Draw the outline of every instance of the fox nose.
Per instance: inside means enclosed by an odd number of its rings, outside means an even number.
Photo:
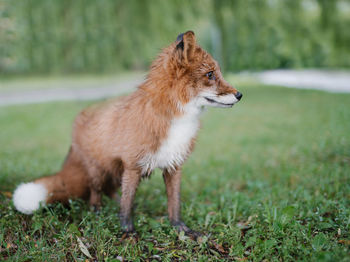
[[[242,93],[238,92],[235,94],[235,97],[239,100],[241,100],[242,96],[243,96]]]

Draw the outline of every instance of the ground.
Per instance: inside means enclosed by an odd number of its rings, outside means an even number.
[[[14,208],[9,194],[17,184],[58,170],[69,147],[71,124],[76,113],[93,102],[61,102],[2,107],[0,111],[0,225],[0,260],[8,258],[21,261],[86,260],[151,260],[209,261],[226,260],[249,261],[293,261],[297,260],[314,261],[350,261],[349,249],[350,241],[350,94],[334,94],[317,91],[289,89],[247,83],[240,85],[239,89],[244,95],[243,100],[231,109],[210,109],[203,116],[203,123],[195,150],[185,165],[182,185],[183,219],[193,229],[204,232],[205,236],[197,241],[189,239],[173,230],[166,218],[166,194],[161,175],[157,171],[150,179],[142,182],[136,197],[135,213],[136,237],[126,239],[121,233],[117,215],[119,207],[111,200],[104,198],[104,206],[99,214],[91,212],[87,204],[81,201],[72,201],[67,209],[59,204],[43,208],[32,216],[19,214]]]

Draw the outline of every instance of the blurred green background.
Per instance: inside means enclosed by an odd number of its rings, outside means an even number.
[[[103,73],[111,73],[127,70],[145,70],[160,49],[176,39],[177,34],[190,29],[195,31],[201,45],[214,55],[226,71],[255,70],[281,68],[346,68],[350,67],[350,1],[346,0],[183,0],[166,1],[162,0],[143,1],[131,0],[127,1],[119,0],[0,0],[0,75],[30,74]]]
[[[350,261],[350,93],[350,52],[350,0],[77,0],[0,0],[0,261],[88,261],[76,239],[80,236],[95,261],[341,261]],[[104,206],[98,215],[89,211],[89,207],[81,201],[71,201],[69,209],[56,204],[30,217],[16,212],[10,197],[16,185],[58,171],[70,144],[72,123],[75,115],[84,108],[106,97],[128,93],[142,81],[149,65],[162,48],[174,41],[178,34],[190,29],[196,32],[198,42],[218,60],[227,80],[244,94],[242,101],[231,110],[211,109],[203,116],[196,149],[184,166],[182,189],[182,218],[192,228],[202,232],[208,237],[196,242],[177,234],[166,219],[166,196],[160,172],[141,184],[135,201],[135,223],[140,238],[134,243],[123,237],[118,220],[118,206],[112,200],[104,199]],[[330,91],[288,89],[282,86],[319,89]],[[268,70],[279,68],[293,70]]]

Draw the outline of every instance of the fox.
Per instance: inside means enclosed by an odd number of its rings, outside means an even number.
[[[42,177],[31,182],[20,184],[14,191],[13,202],[16,209],[25,214],[31,214],[43,205],[57,202],[68,203],[69,199],[81,198],[88,201],[91,206],[97,210],[101,207],[101,199],[102,193],[114,199],[119,188],[121,192],[119,216],[121,230],[126,233],[135,232],[132,216],[132,208],[136,190],[142,178],[150,177],[151,173],[157,168],[161,169],[166,189],[168,218],[172,226],[188,235],[197,234],[181,220],[180,203],[180,188],[183,164],[193,150],[200,125],[200,117],[205,108],[210,107],[230,108],[242,99],[242,94],[227,82],[223,78],[218,62],[198,44],[193,31],[188,31],[179,35],[175,41],[162,50],[150,67],[149,72],[143,83],[138,86],[137,90],[126,96],[112,99],[87,108],[78,114],[74,121],[71,146],[60,171],[53,175]]]

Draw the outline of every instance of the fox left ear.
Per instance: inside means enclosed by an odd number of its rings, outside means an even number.
[[[178,35],[176,49],[181,49],[183,54],[183,56],[185,63],[186,63],[190,62],[194,55],[194,51],[196,46],[196,40],[195,35],[193,31],[188,31],[185,33],[181,33],[183,34]]]

